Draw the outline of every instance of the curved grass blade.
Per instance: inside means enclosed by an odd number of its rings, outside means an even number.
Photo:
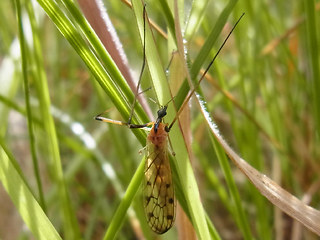
[[[88,24],[83,28],[88,35],[88,39],[101,54],[103,51],[103,58],[106,63],[108,63],[108,72],[104,66],[88,46],[87,43],[79,33],[72,22],[53,1],[38,0],[39,3],[57,27],[62,34],[69,42],[83,60],[93,75],[115,105],[124,119],[128,119],[129,117],[132,101],[134,97],[132,92],[124,90],[129,87],[124,84],[125,81],[115,64],[108,54],[102,50],[102,46],[98,45],[99,41],[96,36],[92,40],[94,33]],[[145,133],[141,130],[136,130],[134,133],[142,144],[145,145]],[[140,119],[147,119],[146,115],[141,110],[137,114]],[[76,17],[78,13],[74,12]],[[80,18],[81,25],[83,21]]]
[[[30,229],[36,239],[41,239],[45,240],[49,238],[53,240],[61,240],[61,238],[50,221],[47,217],[29,189],[19,172],[19,168],[18,170],[13,163],[13,160],[9,158],[7,154],[3,149],[4,148],[2,140],[0,142],[2,147],[0,150],[0,179],[4,187],[18,210],[21,216],[26,224]]]
[[[230,0],[218,18],[217,22],[216,23],[213,27],[205,43],[202,47],[195,60],[192,65],[190,72],[191,79],[193,82],[193,84],[196,84],[198,75],[200,70],[203,65],[206,58],[207,58],[211,51],[216,41],[222,30],[225,25],[228,18],[235,6],[238,1],[239,0]],[[184,82],[180,89],[178,95],[177,93],[176,102],[177,106],[180,107],[189,90],[190,90],[190,87],[187,81],[184,81]]]
[[[200,199],[198,188],[188,156],[187,148],[179,128],[175,126],[170,133],[170,139],[176,155],[174,163],[177,169],[178,175],[182,182],[187,183],[182,186],[184,195],[187,200],[188,208],[190,212],[191,219],[197,231],[199,239],[209,239],[210,237],[205,218],[203,210]],[[146,56],[154,88],[158,97],[160,104],[164,105],[171,99],[170,90],[159,56],[157,55],[157,51],[150,28],[147,25],[146,30]],[[140,0],[132,0],[133,7],[138,23],[139,30],[142,40],[143,38],[143,6]],[[168,119],[172,118],[176,114],[173,108],[168,108]],[[202,209],[202,212],[197,210]]]
[[[236,165],[248,178],[265,197],[272,203],[290,216],[297,220],[308,228],[312,231],[320,236],[320,228],[319,224],[320,220],[320,211],[309,206],[285,190],[272,180],[265,175],[261,173],[254,168],[250,165],[243,159],[238,156],[233,150],[225,141],[220,134],[215,124],[212,120],[209,113],[207,111],[205,106],[201,103],[201,110],[205,118],[206,122],[210,129],[212,135],[219,144],[223,150],[222,154],[226,153],[230,158]]]

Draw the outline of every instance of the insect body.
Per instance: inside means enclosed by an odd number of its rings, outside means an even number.
[[[158,116],[156,121],[141,125],[131,124],[102,117],[101,114],[95,117],[96,120],[121,125],[125,125],[131,128],[143,128],[152,125],[150,132],[147,137],[146,150],[146,154],[145,177],[143,193],[144,197],[144,206],[147,222],[153,231],[159,234],[165,233],[167,231],[172,227],[175,219],[175,201],[171,170],[168,155],[168,133],[171,129],[166,124],[162,122],[163,118],[167,113],[167,106],[164,106],[157,112]]]
[[[173,224],[175,217],[175,201],[171,170],[168,155],[168,134],[169,130],[166,124],[162,123],[162,119],[166,113],[166,107],[162,107],[158,112],[158,117],[151,130],[147,138],[147,157],[145,171],[144,201],[144,207],[147,220],[151,229],[157,233],[161,234],[169,230]]]

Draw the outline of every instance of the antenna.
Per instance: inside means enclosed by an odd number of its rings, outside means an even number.
[[[218,50],[217,52],[209,64],[205,71],[196,85],[192,91],[190,91],[177,113],[175,117],[169,126],[168,128],[169,132],[170,130],[174,124],[189,101],[196,90],[199,86],[201,82],[204,78],[206,74],[209,70],[212,65],[220,52],[226,43],[232,33],[244,15],[246,13],[242,13],[242,14],[233,27]]]

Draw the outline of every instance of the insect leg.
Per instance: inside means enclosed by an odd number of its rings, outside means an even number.
[[[132,104],[132,106],[129,119],[128,122],[128,124],[131,124],[132,118],[134,113],[134,109],[137,99],[138,94],[139,96],[139,90],[141,82],[143,72],[145,67],[146,61],[145,48],[146,50],[145,43],[145,23],[146,11],[145,6],[144,4],[143,13],[143,17],[144,29],[143,46],[143,62],[142,67],[139,78],[136,91],[135,93],[134,100]]]

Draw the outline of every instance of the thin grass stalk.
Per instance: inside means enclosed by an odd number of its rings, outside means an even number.
[[[28,67],[25,48],[26,48],[26,43],[24,37],[24,33],[23,31],[21,17],[19,20],[20,45],[22,64],[24,84],[27,116],[28,124],[28,128],[30,143],[30,147],[33,164],[34,171],[36,179],[38,189],[38,193],[41,206],[45,213],[47,208],[46,205],[43,191],[42,182],[40,176],[39,163],[38,158],[36,153],[33,120],[31,108],[30,99],[29,92],[30,94],[29,88],[30,84],[27,71]],[[34,43],[34,48],[37,53],[35,56],[36,60],[38,56],[42,54],[38,51],[41,49],[37,32],[37,28],[34,15],[33,10],[31,3],[27,1],[26,6],[32,30]],[[30,60],[30,55],[29,58]]]

